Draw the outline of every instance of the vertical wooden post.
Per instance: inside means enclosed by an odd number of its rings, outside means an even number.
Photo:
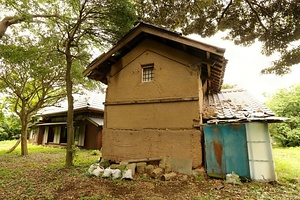
[[[198,99],[199,105],[199,125],[201,126],[203,123],[203,99],[204,97],[202,84],[201,75],[201,65],[199,68],[198,83],[198,93],[199,101]]]

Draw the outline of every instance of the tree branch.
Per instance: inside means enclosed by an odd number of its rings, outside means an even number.
[[[218,21],[220,22],[222,19],[223,17],[224,19],[224,15],[225,15],[229,8],[232,4],[232,0],[230,0],[230,1],[222,13],[221,16]]]
[[[253,8],[252,4],[249,0],[245,0],[251,9],[254,13],[256,15],[257,19],[262,27],[267,31],[269,30],[264,26],[264,25],[261,20],[259,15],[255,9]]]
[[[8,27],[14,24],[20,23],[25,21],[25,20],[29,18],[27,17],[32,18],[44,18],[59,17],[59,16],[55,14],[56,15],[46,15],[40,14],[34,15],[30,14],[30,15],[18,17],[19,16],[7,16],[3,18],[0,22],[0,39],[4,36],[6,31]]]

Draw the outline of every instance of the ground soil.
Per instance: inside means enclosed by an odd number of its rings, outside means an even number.
[[[175,178],[169,181],[162,181],[158,179],[154,179],[144,176],[135,176],[133,180],[114,180],[92,176],[87,173],[88,166],[80,166],[69,168],[63,167],[64,159],[64,154],[36,154],[23,157],[19,156],[0,156],[0,199],[93,199],[193,199],[197,200],[202,199],[299,199],[300,186],[298,182],[294,183],[280,182],[265,183],[249,182],[244,182],[239,185],[226,184],[224,180],[211,178],[203,174],[198,176],[178,174]]]

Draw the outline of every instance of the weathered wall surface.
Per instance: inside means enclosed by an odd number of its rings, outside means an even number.
[[[117,129],[140,129],[147,128],[168,129],[166,128],[175,129],[173,128],[188,129],[193,128],[194,121],[198,119],[198,101],[186,101],[184,102],[155,103],[142,104],[116,105],[106,106],[107,112],[106,118],[107,120],[107,127]]]
[[[195,66],[199,62],[198,58],[189,55],[185,53],[150,40],[145,40],[113,66],[108,78],[108,87],[106,93],[105,116],[105,125],[103,131],[103,158],[114,160],[122,160],[170,156],[181,158],[189,158],[193,160],[193,166],[196,167],[202,164],[201,132],[193,128],[194,121],[199,119],[198,86],[199,72]],[[154,64],[154,80],[149,82],[142,82],[142,65],[146,64]]]
[[[95,125],[90,122],[86,120],[82,123],[86,125],[85,135],[84,148],[87,149],[98,149],[98,134],[101,134],[101,132],[100,128],[95,126]],[[99,131],[100,129],[100,133]]]
[[[185,97],[198,96],[198,87],[197,83],[198,75],[198,71],[189,66],[196,64],[199,60],[178,50],[170,48],[150,40],[146,40],[120,60],[115,66],[113,66],[109,77],[108,78],[108,87],[106,99],[107,102],[116,101],[122,101],[142,99],[154,99],[174,97]],[[150,64],[154,63],[154,80],[150,82],[142,82],[142,65]]]
[[[103,134],[103,158],[108,158],[116,161],[129,160],[151,158],[162,158],[166,156],[177,158],[185,158],[192,159],[192,164],[194,168],[201,166],[202,162],[202,149],[200,141],[201,134],[200,131],[194,130],[149,130],[145,129],[141,130],[131,130],[109,129],[105,129],[105,132]]]

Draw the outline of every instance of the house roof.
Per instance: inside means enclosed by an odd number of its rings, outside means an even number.
[[[287,119],[288,118],[276,117],[275,114],[262,103],[253,98],[247,91],[239,89],[231,90],[223,90],[216,94],[209,94],[205,96],[204,101],[204,107],[203,118],[207,120],[207,123],[234,122],[241,121],[258,121],[279,122]]]
[[[102,54],[90,63],[83,73],[84,76],[87,76],[92,79],[98,80],[106,84],[107,84],[106,76],[109,72],[112,66],[113,65],[140,43],[147,38],[164,44],[171,47],[178,49],[194,56],[202,58],[203,62],[198,64],[200,68],[201,66],[202,74],[209,82],[209,89],[213,92],[217,92],[220,90],[223,80],[225,68],[227,61],[224,57],[225,49],[214,46],[204,43],[182,36],[180,33],[171,31],[163,28],[148,24],[149,23],[140,22],[132,29],[114,46],[107,52]]]
[[[88,118],[84,118],[89,121],[96,126],[103,126],[104,122],[103,124],[103,118],[90,117],[86,117]]]
[[[90,110],[90,111],[99,112],[103,112],[104,110],[104,104],[103,104],[105,96],[104,95],[100,95],[96,93],[89,93],[91,94],[81,95],[73,95],[74,97],[74,112],[78,112]],[[47,107],[39,111],[38,114],[39,116],[60,115],[66,114],[68,107],[66,100],[64,103],[63,101],[60,107],[56,107],[52,106],[53,107]]]

